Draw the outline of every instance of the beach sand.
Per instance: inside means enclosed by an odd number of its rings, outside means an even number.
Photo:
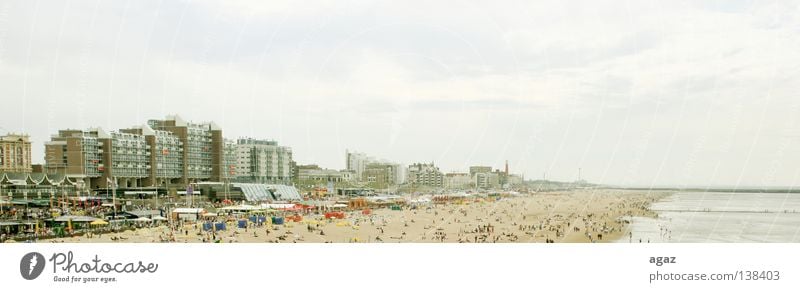
[[[54,242],[121,242],[134,243],[170,241],[180,243],[220,242],[257,243],[316,243],[331,242],[338,243],[361,242],[412,243],[455,242],[484,243],[542,243],[547,242],[564,243],[613,242],[630,236],[632,242],[637,236],[629,234],[626,219],[632,216],[641,217],[652,217],[656,214],[646,209],[650,204],[669,195],[668,192],[626,191],[616,190],[578,190],[574,191],[540,193],[518,197],[509,197],[496,201],[486,200],[478,202],[471,200],[462,204],[433,204],[420,206],[415,210],[408,208],[398,211],[387,209],[373,209],[371,215],[362,215],[361,211],[348,212],[346,219],[325,220],[322,215],[305,215],[303,222],[288,222],[283,225],[250,226],[246,229],[236,227],[235,222],[229,222],[227,230],[214,233],[202,232],[198,223],[187,223],[174,228],[165,226],[150,227],[118,233],[57,239]]]

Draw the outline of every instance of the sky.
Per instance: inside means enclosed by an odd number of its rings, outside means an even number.
[[[272,139],[292,148],[296,162],[337,169],[344,169],[346,149],[401,163],[434,162],[444,171],[466,171],[471,164],[501,168],[507,159],[512,173],[524,174],[527,179],[576,180],[580,167],[582,178],[595,183],[644,186],[796,186],[800,180],[800,11],[798,1],[285,1],[281,0],[215,1],[61,1],[3,0],[0,9],[0,133],[23,132],[32,136],[34,163],[43,163],[43,143],[60,129],[99,127],[110,130],[145,124],[146,120],[177,114],[188,121],[216,121],[227,138],[248,137]]]

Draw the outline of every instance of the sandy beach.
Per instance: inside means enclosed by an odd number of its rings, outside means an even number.
[[[226,231],[203,232],[200,223],[165,224],[117,233],[56,239],[47,242],[125,242],[129,243],[156,242],[194,243],[209,242],[232,243],[350,243],[354,242],[365,243],[511,243],[570,243],[613,242],[625,237],[634,242],[639,242],[635,234],[629,234],[628,217],[651,217],[656,215],[647,209],[650,204],[667,196],[669,192],[624,191],[616,190],[579,190],[562,192],[541,193],[497,200],[471,201],[460,204],[434,204],[418,206],[415,210],[407,207],[401,210],[373,209],[370,215],[365,215],[360,211],[347,212],[347,219],[324,219],[323,215],[306,214],[301,222],[288,222],[282,225],[265,224],[261,226],[250,223],[247,228],[237,228],[235,220],[228,222]]]

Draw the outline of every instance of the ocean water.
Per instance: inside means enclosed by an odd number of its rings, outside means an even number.
[[[630,227],[631,235],[624,236],[619,242],[653,242],[708,243],[800,243],[800,194],[774,193],[724,193],[702,192],[687,192],[677,193],[652,205],[651,210],[658,212],[658,218],[633,217]]]

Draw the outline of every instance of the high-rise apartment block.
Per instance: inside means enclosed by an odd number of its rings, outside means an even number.
[[[175,115],[162,120],[151,120],[145,125],[109,133],[99,129],[77,130],[62,130],[45,144],[45,168],[48,173],[58,173],[74,179],[82,180],[91,188],[109,188],[114,186],[122,188],[161,187],[204,181],[220,181],[231,174],[232,168],[225,163],[232,165],[234,149],[230,147],[226,151],[221,129],[212,123],[188,123]]]
[[[183,175],[181,178],[182,183],[187,183],[212,180],[219,181],[222,175],[224,142],[221,129],[213,123],[195,123],[187,122],[176,116],[169,116],[163,120],[152,120],[148,121],[148,125],[155,130],[160,130],[169,132],[178,138],[182,144],[183,166]]]
[[[292,152],[291,148],[283,146],[279,146],[276,141],[270,140],[261,140],[249,138],[237,139],[236,150],[236,181],[242,181],[264,183],[270,183],[287,184],[291,183],[293,174],[292,165]]]
[[[45,160],[47,172],[50,173],[62,174],[73,179],[82,181],[86,184],[92,187],[101,187],[99,179],[105,171],[106,166],[102,158],[104,151],[99,137],[105,133],[98,133],[96,129],[91,129],[86,131],[69,129],[67,130],[61,130],[55,135],[51,136],[51,140],[45,143]]]

